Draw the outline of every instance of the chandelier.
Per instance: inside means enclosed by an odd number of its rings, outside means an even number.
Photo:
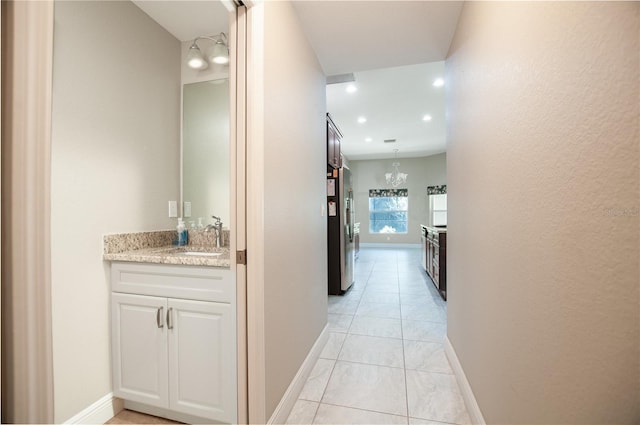
[[[408,174],[399,172],[399,162],[397,162],[397,155],[398,149],[394,149],[394,152],[396,161],[392,165],[394,168],[394,172],[385,173],[386,183],[394,187],[397,187],[402,184],[405,184],[407,180]]]

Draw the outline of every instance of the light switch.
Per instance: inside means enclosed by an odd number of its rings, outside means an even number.
[[[177,201],[170,201],[168,202],[169,212],[169,216],[170,218],[174,218],[178,217],[177,208]]]
[[[191,202],[187,201],[186,200],[183,204],[183,216],[186,217],[191,217]]]

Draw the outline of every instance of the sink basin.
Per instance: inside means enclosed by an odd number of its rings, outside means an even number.
[[[179,253],[187,256],[197,256],[216,257],[222,255],[221,253],[200,252],[195,251],[188,251],[184,252]]]

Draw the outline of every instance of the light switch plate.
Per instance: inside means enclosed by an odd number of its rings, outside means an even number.
[[[169,215],[167,215],[171,218],[175,218],[178,216],[177,209],[177,201],[169,201],[168,204],[169,211]]]
[[[183,204],[183,216],[186,217],[191,217],[191,202],[187,201],[186,200]]]

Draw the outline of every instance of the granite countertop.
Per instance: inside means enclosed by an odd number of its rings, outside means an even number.
[[[117,253],[103,254],[103,259],[109,261],[137,262],[180,265],[206,266],[230,268],[230,253],[229,248],[205,248],[190,246],[166,246],[164,247],[159,247],[139,249]],[[205,254],[217,253],[221,254],[217,256],[210,256]],[[203,255],[197,255],[198,252],[203,253]]]
[[[171,244],[176,231],[158,231],[156,232],[147,232],[109,235],[105,235],[103,241],[104,246],[103,255],[103,260],[108,261],[138,262],[147,263],[201,266],[230,268],[230,250],[228,246],[216,248],[210,244],[203,245],[193,244],[185,246],[176,246]],[[196,232],[189,231],[190,240],[198,241]],[[216,256],[210,254],[221,254]]]
[[[430,226],[422,224],[420,226],[428,229],[432,229],[437,231],[440,233],[446,233],[448,228],[444,227]]]

